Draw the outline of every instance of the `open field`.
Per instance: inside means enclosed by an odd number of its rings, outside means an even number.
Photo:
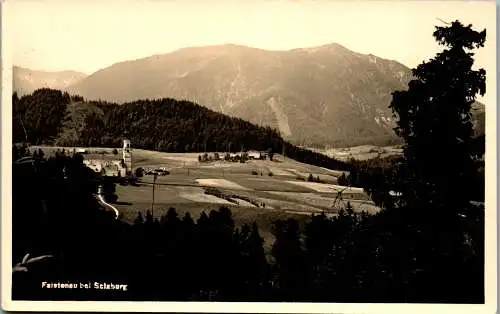
[[[364,145],[360,146],[343,148],[317,149],[311,148],[310,149],[336,159],[345,161],[351,158],[358,160],[366,160],[378,157],[382,158],[392,156],[398,155],[402,155],[402,149],[398,146],[386,146],[382,147],[370,145]]]
[[[224,179],[196,179],[199,185],[207,187],[215,187],[225,189],[247,190],[249,189],[238,184],[228,180]]]
[[[349,201],[355,211],[366,211],[373,213],[379,210],[369,199],[361,188],[347,188],[337,185],[337,178],[342,172],[304,164],[276,155],[276,161],[262,160],[252,160],[245,163],[220,161],[208,162],[198,162],[198,153],[166,153],[134,149],[132,155],[133,168],[141,167],[146,168],[164,167],[171,172],[166,176],[158,176],[155,187],[153,214],[158,219],[167,212],[170,207],[176,208],[181,217],[188,211],[196,220],[202,212],[226,206],[231,209],[237,226],[256,221],[265,240],[265,246],[268,250],[272,243],[272,222],[277,219],[295,218],[302,224],[308,220],[312,214],[324,212],[330,216],[336,214],[341,207]],[[144,214],[152,209],[153,185],[153,176],[144,176],[140,181],[139,186],[117,186],[118,203],[114,204],[120,212],[120,219],[132,223],[140,211]],[[310,174],[321,179],[322,183],[302,181]],[[56,148],[41,147],[46,153],[55,152]],[[112,148],[105,149],[97,148],[92,150],[112,152]],[[337,199],[338,192],[342,190],[342,199]]]

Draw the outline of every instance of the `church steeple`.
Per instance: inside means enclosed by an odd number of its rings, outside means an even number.
[[[132,153],[131,144],[130,140],[126,139],[124,139],[123,142],[123,161],[125,165],[127,174],[132,172]]]

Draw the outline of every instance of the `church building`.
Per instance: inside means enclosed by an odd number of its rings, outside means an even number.
[[[104,176],[110,176],[125,177],[127,174],[132,173],[132,152],[130,140],[124,139],[123,143],[122,154],[100,154],[92,153],[84,154],[84,164],[88,167],[97,172],[99,172]]]

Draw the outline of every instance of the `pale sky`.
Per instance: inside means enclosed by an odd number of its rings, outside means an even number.
[[[487,29],[486,46],[478,51],[476,58],[476,67],[486,68],[488,92],[482,102],[496,104],[496,32],[496,9],[494,1],[386,1],[336,1],[290,0],[286,1],[270,0],[141,0],[124,0],[86,1],[68,0],[50,1],[8,0],[9,7],[7,25],[11,26],[13,64],[28,68],[51,71],[60,70],[75,70],[89,74],[115,63],[169,52],[185,47],[231,43],[272,50],[283,50],[317,46],[335,42],[355,52],[370,53],[383,58],[396,60],[410,67],[414,67],[422,61],[431,57],[442,48],[434,41],[432,34],[436,25],[443,25],[437,18],[447,21],[459,20],[466,24],[472,23],[475,30]]]

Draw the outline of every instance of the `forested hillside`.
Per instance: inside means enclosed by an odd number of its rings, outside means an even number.
[[[105,102],[85,102],[80,96],[71,96],[58,90],[42,89],[20,98],[13,94],[13,126],[14,142],[26,141],[32,144],[53,144],[61,146],[87,146],[120,147],[125,136],[131,140],[133,147],[168,152],[236,151],[247,150],[269,150],[279,153],[285,152],[286,156],[295,160],[333,169],[345,169],[346,165],[341,162],[304,148],[300,148],[282,139],[277,131],[269,127],[260,127],[238,118],[230,117],[213,111],[189,101],[169,99],[141,100],[121,105]]]

